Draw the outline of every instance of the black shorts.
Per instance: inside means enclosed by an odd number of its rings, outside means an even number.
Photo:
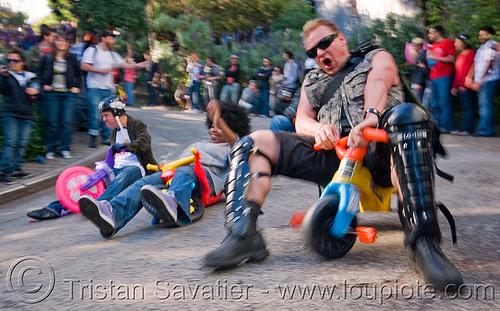
[[[274,133],[280,144],[280,152],[278,160],[272,172],[273,175],[282,175],[314,182],[323,186],[326,186],[337,170],[340,162],[335,150],[326,150],[314,151],[313,146],[315,141],[313,137],[305,136],[300,136],[295,133],[279,131]],[[390,150],[388,144],[375,143],[370,144],[364,160],[364,165],[369,168],[376,184],[384,187],[388,187],[392,185],[390,175]]]

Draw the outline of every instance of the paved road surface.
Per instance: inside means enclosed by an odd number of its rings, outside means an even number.
[[[338,260],[326,261],[306,247],[299,231],[287,226],[294,211],[307,209],[317,198],[317,187],[312,184],[281,177],[273,179],[273,188],[264,205],[264,214],[258,219],[272,256],[261,264],[249,264],[230,271],[214,272],[202,266],[202,256],[217,246],[224,237],[222,202],[208,208],[202,220],[186,228],[164,229],[151,226],[149,215],[143,210],[111,240],[103,240],[94,226],[80,215],[72,215],[49,221],[29,223],[25,213],[56,199],[52,188],[0,206],[0,310],[306,310],[423,310],[497,310],[494,290],[500,290],[500,255],[497,241],[500,224],[498,196],[500,191],[500,138],[453,137],[445,134],[444,141],[450,154],[449,158],[438,162],[440,168],[456,176],[453,184],[437,178],[437,198],[446,204],[456,218],[459,243],[453,248],[448,225],[442,216],[440,220],[443,236],[443,248],[462,273],[471,290],[465,297],[444,297],[433,294],[407,266],[402,231],[396,212],[380,214],[368,213],[361,216],[360,224],[376,227],[380,235],[374,244],[357,243],[347,256]],[[190,143],[208,137],[204,124],[205,115],[158,110],[143,110],[132,107],[130,114],[145,121],[153,137],[155,157],[171,152],[167,159],[172,160]],[[253,129],[268,127],[269,119],[253,118]],[[19,286],[21,280],[34,293],[24,291]],[[42,302],[28,304],[43,298],[45,292],[49,294]]]

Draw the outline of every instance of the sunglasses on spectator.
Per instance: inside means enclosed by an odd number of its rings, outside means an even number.
[[[327,36],[321,39],[316,46],[306,51],[306,55],[310,58],[315,58],[317,55],[317,50],[318,48],[324,50],[329,47],[338,35],[340,33],[336,33]]]
[[[19,63],[23,61],[20,59],[8,59],[6,60],[10,63]]]

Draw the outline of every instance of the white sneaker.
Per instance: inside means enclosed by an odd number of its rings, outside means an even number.
[[[54,159],[55,157],[55,153],[53,152],[47,152],[45,156],[46,159]]]
[[[69,159],[73,158],[70,152],[70,151],[65,150],[61,152],[62,158],[65,159]]]

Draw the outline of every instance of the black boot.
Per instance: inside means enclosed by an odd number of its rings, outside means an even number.
[[[95,148],[97,147],[96,142],[96,137],[98,136],[90,135],[89,147],[91,148]]]
[[[434,193],[433,125],[429,113],[419,106],[412,104],[402,104],[395,107],[385,114],[382,121],[383,126],[389,134],[392,157],[396,166],[399,184],[403,197],[402,217],[405,222],[405,246],[407,247],[410,264],[416,271],[422,273],[426,282],[431,284],[441,291],[458,288],[463,282],[460,272],[456,268],[443,253],[440,247],[441,234],[437,218],[437,210]]]
[[[248,161],[249,154],[253,151],[253,140],[248,136],[241,138],[232,148],[230,171],[228,178],[226,190],[226,218],[225,225],[228,231],[228,234],[219,247],[205,256],[205,265],[218,268],[228,268],[236,266],[245,260],[260,261],[264,260],[269,254],[267,250],[261,234],[257,231],[256,226],[257,218],[260,212],[260,207],[257,203],[245,200],[244,198],[251,176]]]
[[[262,261],[270,254],[267,250],[261,233],[256,230],[256,221],[260,211],[260,206],[254,202],[244,201],[240,209],[242,211],[239,216],[233,215],[233,218],[228,221],[232,224],[228,228],[228,234],[219,247],[209,253],[205,257],[205,262],[206,266],[224,269],[234,267],[247,260],[258,262]]]

